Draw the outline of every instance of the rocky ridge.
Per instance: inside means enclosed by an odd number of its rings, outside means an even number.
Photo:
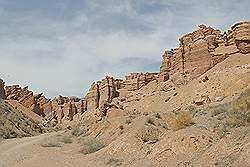
[[[229,31],[222,34],[220,31],[204,25],[198,25],[199,29],[187,34],[180,38],[180,44],[178,48],[165,51],[159,73],[132,73],[126,76],[124,80],[108,76],[101,80],[93,83],[87,94],[83,98],[59,96],[51,100],[41,94],[35,94],[26,87],[22,88],[18,85],[8,86],[4,87],[4,82],[0,79],[0,98],[7,100],[15,100],[23,106],[40,116],[46,118],[47,122],[53,122],[53,125],[62,124],[68,124],[80,115],[87,111],[93,111],[97,117],[101,117],[106,116],[110,110],[115,110],[121,112],[124,110],[123,101],[138,101],[141,99],[134,96],[130,98],[130,94],[143,88],[154,81],[159,84],[169,81],[175,85],[180,87],[201,76],[216,65],[232,55],[237,53],[246,54],[250,53],[250,22],[239,22],[233,26]],[[205,83],[208,78],[204,78]]]

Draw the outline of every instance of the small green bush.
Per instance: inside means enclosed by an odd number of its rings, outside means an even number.
[[[123,161],[123,160],[115,158],[110,158],[106,164],[111,166],[115,166],[114,167],[122,165]]]
[[[81,128],[73,128],[71,132],[72,135],[78,137],[84,135],[86,135],[86,132],[85,131],[80,129]]]
[[[155,125],[154,119],[152,118],[148,118],[146,121],[146,123],[153,125]]]
[[[161,119],[162,118],[160,114],[159,113],[155,113],[154,116],[156,118]]]
[[[131,120],[129,119],[128,119],[124,122],[127,124],[131,124]]]
[[[70,144],[73,143],[73,139],[69,136],[65,136],[62,138],[62,142],[66,144]]]
[[[62,147],[62,146],[58,141],[48,140],[48,141],[40,145],[43,147]]]
[[[84,143],[82,148],[80,152],[84,154],[90,154],[96,152],[105,147],[105,145],[98,141],[94,140],[90,140]]]
[[[247,126],[249,126],[250,124],[250,89],[249,89],[242,93],[238,99],[234,101],[230,104],[231,108],[231,109],[228,114],[229,118],[228,120],[228,124],[232,127]]]
[[[124,126],[122,125],[120,125],[119,128],[120,130],[124,130]]]

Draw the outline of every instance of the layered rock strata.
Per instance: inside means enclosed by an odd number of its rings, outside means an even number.
[[[241,22],[234,25],[227,33],[221,34],[220,31],[204,25],[199,25],[199,29],[191,33],[187,34],[180,38],[180,46],[177,48],[169,51],[165,51],[163,58],[162,64],[160,68],[159,81],[166,81],[170,79],[178,85],[184,84],[198,77],[203,74],[217,64],[232,54],[239,52],[244,53],[250,53],[250,22]]]

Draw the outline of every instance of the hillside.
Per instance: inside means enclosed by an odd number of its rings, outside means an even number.
[[[0,138],[6,139],[10,138],[23,137],[31,136],[40,134],[43,132],[43,128],[39,124],[28,117],[24,115],[18,111],[15,110],[5,102],[4,101],[0,99]]]

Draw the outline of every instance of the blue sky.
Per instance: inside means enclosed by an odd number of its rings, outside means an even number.
[[[250,0],[186,0],[78,0],[0,0],[0,78],[4,79],[8,85],[13,84],[27,85],[36,92],[44,92],[46,96],[51,97],[58,95],[73,95],[82,97],[89,88],[92,82],[101,79],[106,75],[111,75],[122,79],[128,72],[145,71],[158,71],[161,61],[161,56],[165,49],[169,49],[178,46],[178,41],[179,37],[186,33],[195,30],[198,24],[205,24],[226,31],[235,23],[242,20],[250,20]]]

